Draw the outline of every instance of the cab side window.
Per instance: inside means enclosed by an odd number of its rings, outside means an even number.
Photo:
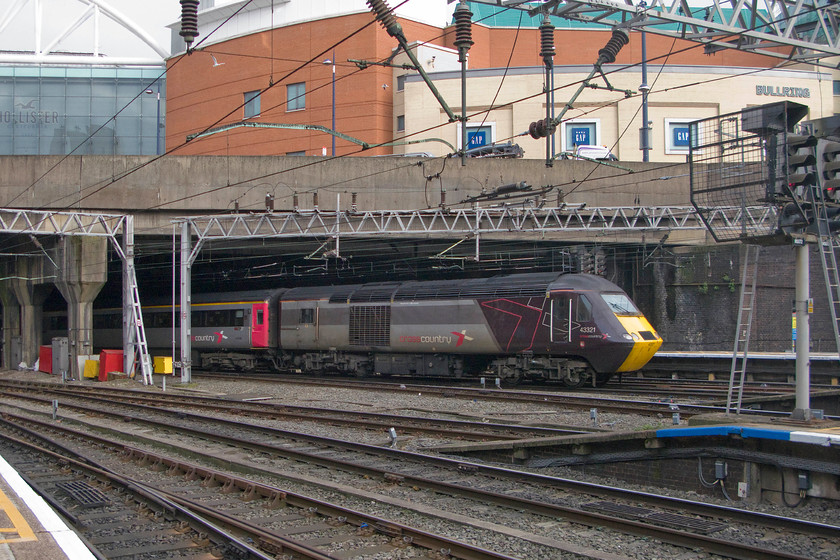
[[[578,300],[576,307],[576,321],[581,322],[592,322],[592,306],[588,299],[583,295],[579,295]]]

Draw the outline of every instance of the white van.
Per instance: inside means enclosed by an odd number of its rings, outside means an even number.
[[[588,145],[581,145],[576,147],[574,154],[575,157],[579,157],[589,159],[609,161],[618,161],[618,158],[614,156],[606,146]]]

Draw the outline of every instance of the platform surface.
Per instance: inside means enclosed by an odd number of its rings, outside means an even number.
[[[20,476],[17,471],[0,455],[0,560],[95,560],[95,557],[80,538],[58,515]]]

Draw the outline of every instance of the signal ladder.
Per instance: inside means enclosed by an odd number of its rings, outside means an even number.
[[[735,339],[727,398],[726,415],[733,409],[736,414],[740,413],[746,376],[746,367],[748,356],[748,350],[756,298],[756,291],[760,246],[747,244],[743,253],[742,268],[742,280],[740,292],[738,316],[738,324]]]
[[[832,235],[829,225],[828,211],[824,194],[821,192],[816,205],[817,211],[817,219],[818,245],[821,258],[823,274],[827,291],[830,312],[837,350],[840,356],[840,275],[838,275],[838,268],[835,249],[838,245],[837,235]]]
[[[153,384],[151,359],[148,348],[145,332],[138,288],[134,266],[128,266],[125,277],[131,297],[133,332],[136,339],[137,352],[139,356],[144,385],[149,385]]]

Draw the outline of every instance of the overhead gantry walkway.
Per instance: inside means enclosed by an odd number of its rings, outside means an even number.
[[[756,0],[750,3],[739,0],[715,0],[699,7],[686,0],[655,0],[636,2],[629,0],[547,0],[539,1],[503,0],[472,0],[475,3],[525,11],[532,16],[546,14],[571,20],[657,34],[702,43],[708,54],[725,49],[735,49],[787,60],[816,63],[820,60],[840,55],[840,5],[834,0]]]

